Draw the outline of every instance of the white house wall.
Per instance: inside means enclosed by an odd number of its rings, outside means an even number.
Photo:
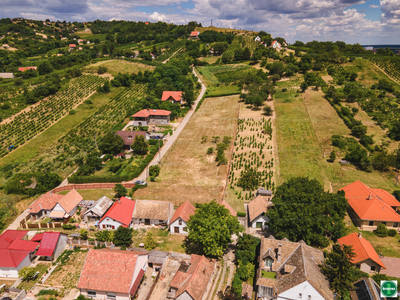
[[[24,259],[19,265],[19,266],[15,268],[9,267],[1,267],[0,270],[0,277],[15,278],[19,278],[18,273],[23,267],[27,267],[29,266],[31,262],[29,253]]]
[[[277,299],[280,300],[286,300],[290,299],[297,300],[325,300],[318,292],[308,281],[304,281],[304,282],[278,295]],[[300,296],[301,293],[301,298]]]
[[[55,211],[64,211],[65,212],[64,208],[58,203],[57,203],[53,209]]]
[[[177,227],[179,228],[179,234],[188,234],[188,232],[183,229],[188,226],[185,221],[183,219],[182,221],[182,225],[179,225],[179,222],[180,218],[174,221],[174,222],[170,224],[170,233],[172,234],[176,234],[174,229]]]
[[[135,268],[132,280],[131,285],[132,286],[138,275],[141,269],[142,269],[145,271],[147,270],[148,264],[147,266],[148,259],[148,255],[138,255],[136,262]]]
[[[107,299],[107,293],[106,291],[90,290],[96,292],[96,296],[95,297],[88,294],[86,289],[81,289],[81,294],[85,296],[86,297],[94,299],[105,300]],[[116,294],[116,299],[114,300],[130,300],[130,294],[118,293],[114,293]]]
[[[168,222],[168,220],[151,219],[150,220],[150,225],[154,225],[167,224]],[[132,223],[133,221],[133,225],[145,224],[145,218],[133,218]]]
[[[75,214],[78,208],[78,206],[76,206],[69,212],[67,213],[71,216]]]
[[[123,224],[110,218],[106,217],[104,220],[99,223],[99,228],[102,229],[112,229],[111,227],[107,228],[107,224],[109,226],[114,226],[116,231],[116,229]],[[103,228],[103,225],[106,225],[106,228]]]
[[[262,222],[263,224],[263,229],[265,225],[266,226],[268,227],[267,223],[268,223],[270,219],[266,216],[260,216],[258,217],[251,223],[251,227],[253,228],[257,228],[256,225],[257,222]]]
[[[174,299],[178,300],[193,300],[193,299],[186,291],[180,295],[180,296]]]
[[[53,260],[57,259],[58,256],[64,251],[68,241],[68,236],[64,234],[60,234],[57,244],[55,249],[54,254]]]

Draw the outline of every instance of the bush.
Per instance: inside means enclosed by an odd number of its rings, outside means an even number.
[[[375,235],[379,236],[380,237],[387,237],[388,235],[388,230],[385,225],[385,224],[382,223],[378,225],[377,229],[373,231]]]
[[[36,294],[36,296],[51,295],[53,295],[57,297],[59,294],[60,293],[56,290],[50,290],[42,289],[44,290],[40,290],[38,294]]]
[[[153,165],[155,166],[150,166],[149,170],[149,174],[150,176],[155,178],[156,177],[159,175],[160,171],[160,167],[157,165]]]
[[[76,229],[76,226],[75,225],[63,224],[62,227],[64,230],[71,230]]]
[[[145,249],[147,250],[151,250],[155,249],[158,245],[157,241],[154,238],[151,232],[148,232],[145,239]]]
[[[74,110],[70,110],[69,113],[69,115],[75,115],[76,113],[76,111]]]
[[[246,213],[244,212],[238,212],[237,215],[237,217],[246,217]]]
[[[397,231],[395,229],[392,229],[388,230],[388,236],[393,237],[395,237],[397,235]]]
[[[209,147],[207,150],[207,155],[211,155],[213,152],[214,148],[213,147]]]
[[[70,218],[69,223],[75,223],[76,221],[74,218]]]

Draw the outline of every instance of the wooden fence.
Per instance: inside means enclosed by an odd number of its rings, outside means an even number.
[[[118,184],[119,183],[87,183],[83,184],[69,184],[64,186],[58,187],[52,190],[53,193],[57,193],[63,191],[68,191],[74,189],[78,190],[97,189],[113,189],[116,184]],[[131,183],[127,182],[126,183],[122,182],[120,184],[121,184],[126,188],[133,188],[135,185],[135,183]]]
[[[25,220],[24,220],[20,222],[19,227],[22,229],[39,229],[56,228],[62,228],[62,223],[57,222],[43,223],[28,224]]]
[[[96,241],[98,240],[93,241],[77,239],[69,239],[68,242],[69,245],[82,247],[89,247],[87,248],[94,247],[101,247],[106,246],[104,247],[109,248],[113,246],[113,243],[111,242],[106,242]]]

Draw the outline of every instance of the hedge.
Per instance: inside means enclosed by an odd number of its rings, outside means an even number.
[[[237,217],[246,217],[246,213],[244,212],[238,212],[237,215]]]
[[[199,102],[195,110],[195,112],[199,109],[202,103],[206,97],[206,95],[203,95],[203,96]]]

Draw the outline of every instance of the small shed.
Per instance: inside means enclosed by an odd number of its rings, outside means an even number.
[[[259,195],[264,197],[268,197],[267,200],[271,200],[270,199],[272,196],[272,191],[268,190],[265,190],[265,189],[261,187],[262,188],[258,188],[256,195],[257,196]]]
[[[94,203],[94,206],[87,210],[83,215],[84,219],[88,221],[96,221],[100,220],[103,216],[113,204],[113,201],[107,197],[103,196],[98,200]]]
[[[155,269],[160,268],[165,262],[169,254],[168,252],[161,251],[155,250],[153,250],[149,252],[148,262],[149,266],[155,268]]]

